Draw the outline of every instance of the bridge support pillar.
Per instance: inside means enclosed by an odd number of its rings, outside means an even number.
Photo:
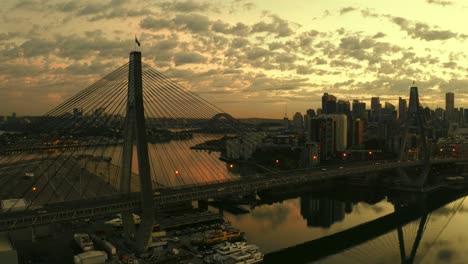
[[[124,229],[127,235],[134,243],[135,250],[139,252],[143,252],[147,250],[153,224],[155,218],[152,185],[148,152],[148,148],[146,138],[146,131],[143,100],[142,83],[141,56],[140,52],[134,51],[130,53],[128,88],[127,109],[125,123],[125,131],[122,162],[120,187],[122,193],[130,193],[132,169],[133,143],[136,143],[138,167],[138,172],[140,183],[140,193],[142,210],[141,215],[141,222],[136,230],[132,212],[122,212],[122,220],[124,225]]]

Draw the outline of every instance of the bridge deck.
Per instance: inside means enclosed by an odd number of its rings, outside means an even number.
[[[168,205],[183,202],[228,196],[248,195],[257,191],[304,183],[322,182],[345,177],[360,177],[362,174],[407,167],[411,167],[423,165],[423,161],[409,161],[405,162],[390,161],[378,164],[367,162],[354,164],[341,169],[335,166],[329,166],[326,170],[316,169],[299,170],[275,173],[245,179],[202,185],[184,186],[159,190],[154,196],[156,206]],[[140,205],[139,193],[132,193],[128,195],[119,195],[58,203],[48,205],[44,208],[19,212],[2,213],[0,221],[0,231],[52,223],[93,217],[99,215],[110,215],[126,211],[140,211]],[[431,160],[432,164],[455,163],[453,159]]]

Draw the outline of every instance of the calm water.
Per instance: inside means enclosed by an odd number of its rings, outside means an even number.
[[[225,217],[235,226],[244,231],[249,242],[258,245],[265,254],[269,253],[328,236],[373,220],[394,212],[394,208],[391,203],[384,199],[372,205],[362,202],[353,203],[337,201],[326,197],[314,198],[306,194],[297,198],[289,199],[268,205],[259,205],[252,209],[250,214],[238,215],[237,216],[224,212]],[[415,263],[468,263],[468,230],[466,226],[468,222],[468,202],[463,198],[454,201],[435,211],[428,216],[420,242],[416,252]],[[376,238],[333,255],[319,260],[320,263],[401,263],[400,251],[397,228]],[[419,219],[402,226],[406,257],[410,256],[420,223]],[[315,261],[306,261],[299,255],[295,255],[289,263],[311,263]],[[321,251],[320,245],[306,250],[315,251]],[[282,263],[270,258],[266,258],[267,263]]]

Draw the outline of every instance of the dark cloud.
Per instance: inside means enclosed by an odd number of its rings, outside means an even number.
[[[175,15],[177,16],[173,19],[174,24],[180,28],[189,30],[195,33],[200,32],[206,31],[208,30],[210,25],[210,21],[207,16],[205,16],[197,14],[183,14],[179,15]]]
[[[229,23],[225,23],[220,20],[218,20],[212,23],[211,29],[216,32],[226,34],[231,34],[239,36],[248,36],[248,35],[250,31],[250,27],[240,22],[233,26],[232,27]]]
[[[236,38],[234,39],[233,39],[231,44],[232,48],[238,49],[239,48],[243,48],[249,46],[250,42],[248,39],[244,38]]]
[[[454,32],[447,30],[432,29],[429,25],[419,22],[413,22],[406,19],[402,17],[389,17],[389,20],[399,26],[401,30],[405,31],[409,36],[413,38],[418,39],[429,41],[440,40],[446,40],[454,38],[465,38],[465,37]]]
[[[308,75],[313,73],[314,72],[312,68],[306,65],[299,65],[297,66],[296,67],[296,73],[302,75]]]
[[[253,25],[252,28],[251,33],[258,33],[265,32],[269,34],[276,35],[276,37],[285,37],[290,36],[294,34],[294,32],[290,25],[288,21],[284,20],[279,17],[275,15],[270,15],[270,17],[272,21],[270,23],[264,22],[259,22]]]
[[[360,64],[344,60],[332,60],[330,64],[331,67],[339,67],[344,68],[359,69],[363,67]]]
[[[345,7],[339,10],[340,15],[341,15],[351,12],[356,11],[357,9],[353,7],[349,6],[350,7]]]
[[[267,58],[273,55],[274,53],[266,49],[258,47],[254,47],[252,48],[246,52],[247,58],[247,59],[252,60],[257,60],[263,58]]]
[[[283,78],[279,79],[265,76],[265,75],[260,74],[256,75],[254,80],[252,80],[248,88],[253,91],[263,90],[264,91],[286,91],[295,90],[306,87],[310,85],[308,78]]]
[[[140,21],[140,27],[144,29],[158,30],[166,28],[171,28],[173,25],[171,20],[167,19],[158,19],[151,17],[147,17]]]
[[[208,10],[211,6],[208,2],[204,2],[188,0],[186,1],[181,1],[165,2],[160,4],[161,8],[165,11],[184,12],[184,13],[199,12],[203,12]]]
[[[328,63],[327,60],[323,59],[324,58],[315,57],[313,61],[316,63],[314,64],[320,65],[324,65]]]
[[[187,64],[199,63],[203,63],[207,61],[207,58],[201,54],[200,53],[192,52],[183,52],[175,54],[174,59],[176,66]]]
[[[452,1],[438,0],[426,0],[427,3],[441,6],[446,6],[453,5],[453,2]]]
[[[377,33],[372,37],[376,39],[378,38],[381,38],[386,36],[386,34],[382,32],[379,32]]]

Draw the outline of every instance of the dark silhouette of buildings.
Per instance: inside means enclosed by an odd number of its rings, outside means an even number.
[[[326,93],[324,93],[324,95],[322,97],[322,114],[332,114],[336,113],[337,108],[337,104],[336,97],[330,94]]]
[[[454,93],[450,92],[449,92],[447,93],[446,94],[446,120],[453,120],[454,104]]]
[[[329,227],[336,222],[343,221],[346,213],[351,213],[353,206],[351,202],[346,202],[338,201],[328,198],[319,198],[321,199],[314,198],[308,195],[301,196],[301,214],[306,221],[308,226],[328,228]]]

